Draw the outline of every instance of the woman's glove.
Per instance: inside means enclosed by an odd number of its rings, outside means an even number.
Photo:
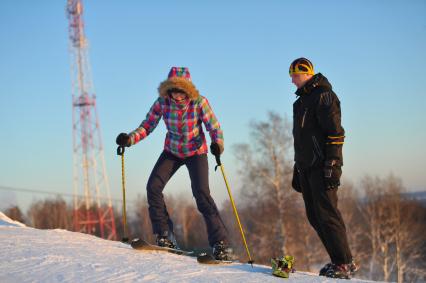
[[[224,149],[222,144],[214,142],[212,142],[210,146],[211,153],[215,156],[221,155],[223,153]]]
[[[119,146],[128,147],[130,146],[130,136],[128,134],[124,133],[120,133],[117,137],[116,140],[116,142]]]

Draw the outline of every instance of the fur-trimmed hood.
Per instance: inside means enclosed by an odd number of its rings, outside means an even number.
[[[188,96],[189,100],[195,100],[200,96],[199,92],[193,83],[189,80],[185,78],[181,77],[172,77],[162,82],[158,88],[159,95],[164,98],[165,98],[169,97],[167,92],[169,89],[176,88],[183,90]]]

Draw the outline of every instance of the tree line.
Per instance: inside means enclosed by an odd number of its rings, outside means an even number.
[[[291,126],[286,118],[274,113],[269,113],[266,121],[254,121],[250,124],[251,138],[250,144],[242,144],[234,145],[232,150],[236,157],[241,185],[234,197],[245,233],[250,252],[256,263],[269,265],[271,257],[289,254],[295,256],[295,269],[317,272],[329,259],[319,239],[307,221],[302,196],[291,188],[293,161]],[[339,208],[345,221],[349,241],[353,255],[361,267],[356,277],[365,279],[404,282],[421,282],[426,280],[426,206],[421,202],[403,197],[406,190],[398,177],[391,175],[382,178],[366,176],[355,185],[345,181],[339,189]],[[208,250],[207,235],[202,217],[192,199],[167,194],[165,198],[171,216],[175,224],[175,232],[178,243],[182,249],[201,251]],[[6,209],[5,214],[11,218],[36,228],[45,229],[54,229],[58,228],[72,230],[73,207],[61,198],[40,200],[33,202],[25,216],[17,206]],[[143,237],[151,242],[155,241],[148,215],[147,201],[145,196],[139,196],[135,203],[133,214],[129,215],[128,223],[131,237]],[[237,257],[243,262],[248,259],[230,202],[225,201],[220,212],[223,221],[228,231],[231,244]],[[120,211],[115,208],[115,214],[118,237],[121,240],[123,230]]]

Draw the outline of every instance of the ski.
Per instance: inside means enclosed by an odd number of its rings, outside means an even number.
[[[130,244],[132,248],[137,250],[154,251],[160,251],[167,252],[180,255],[193,256],[194,256],[194,252],[192,251],[185,251],[185,250],[163,247],[151,244],[144,240],[139,238],[136,238],[132,240]]]
[[[219,260],[215,259],[212,255],[206,253],[202,253],[197,255],[195,255],[193,251],[188,251],[177,249],[165,247],[158,246],[153,244],[151,244],[144,240],[139,238],[134,238],[130,244],[133,249],[144,251],[155,251],[166,252],[181,255],[189,256],[193,257],[196,256],[197,258],[198,263],[203,264],[228,264],[236,262],[232,260]]]
[[[201,254],[197,256],[197,261],[201,264],[228,264],[233,263],[236,261],[228,260],[219,260],[215,259],[212,255],[204,253]]]

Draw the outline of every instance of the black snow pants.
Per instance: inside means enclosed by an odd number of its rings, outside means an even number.
[[[325,189],[323,168],[319,166],[305,169],[299,169],[299,179],[308,219],[311,225],[317,233],[328,253],[333,264],[346,264],[352,262],[352,257],[348,243],[345,224],[337,206],[338,199],[337,194],[337,189],[329,190]]]
[[[207,229],[208,239],[210,246],[221,240],[227,241],[226,230],[222,221],[215,203],[210,194],[208,175],[208,160],[206,154],[196,155],[186,158],[179,158],[165,151],[163,151],[153,169],[149,178],[147,186],[147,193],[149,208],[149,213],[154,234],[159,234],[163,235],[167,232],[173,232],[173,224],[167,211],[163,196],[163,191],[168,181],[181,166],[185,165],[188,169],[191,181],[192,193],[196,201],[197,207],[203,216]]]

